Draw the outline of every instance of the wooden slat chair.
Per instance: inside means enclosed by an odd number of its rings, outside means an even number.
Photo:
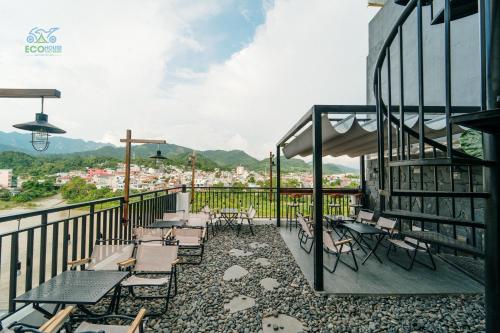
[[[436,266],[433,258],[429,244],[420,242],[414,238],[406,237],[403,239],[388,239],[389,245],[386,256],[392,262],[408,271],[412,269],[415,262],[416,262],[432,270],[436,270]],[[399,262],[390,257],[390,254],[392,249],[395,253],[398,248],[403,250],[406,252],[409,259],[409,265],[404,265]],[[428,254],[431,265],[420,261],[416,258],[418,252],[423,252]]]
[[[328,268],[324,263],[323,265],[325,269],[331,273],[334,273],[336,269],[339,262],[343,263],[345,265],[355,271],[358,271],[358,266],[352,245],[352,239],[334,240],[331,234],[332,230],[324,231],[323,232],[323,239],[324,251],[337,257],[334,263],[333,268]],[[354,265],[352,265],[342,260],[341,257],[344,254],[348,255],[351,254]]]
[[[253,229],[253,221],[256,214],[256,210],[252,207],[250,207],[248,211],[245,213],[241,214],[238,218],[236,222],[237,226],[237,234],[239,235],[243,225],[246,222],[252,235],[255,235]]]
[[[203,258],[204,250],[204,242],[206,238],[206,228],[194,227],[175,227],[172,228],[168,238],[178,242],[179,250],[183,252],[178,254],[183,257],[199,257],[199,261],[184,261],[180,263],[184,264],[194,264],[196,265],[201,264]],[[196,251],[195,253],[191,253],[192,249]]]
[[[179,263],[178,254],[178,245],[175,243],[170,243],[160,246],[155,244],[143,243],[139,243],[136,253],[135,258],[130,258],[121,262],[120,265],[121,269],[131,268],[132,275],[121,283],[121,287],[127,288],[132,296],[139,299],[152,299],[165,298],[165,305],[163,311],[148,313],[148,316],[159,316],[163,314],[167,311],[170,299],[177,294],[177,264]],[[160,293],[153,295],[140,295],[136,292],[136,288],[149,288],[151,287],[159,290],[166,289],[166,293]],[[121,290],[120,288],[116,310],[118,312],[121,296]],[[172,286],[174,286],[174,290],[172,295]],[[151,277],[153,275],[160,277]]]
[[[110,241],[97,240],[94,246],[90,257],[69,261],[68,265],[71,270],[76,270],[79,266],[81,269],[92,270],[119,270],[118,263],[133,256],[135,245],[132,241],[126,240],[115,240],[115,241],[124,243],[115,245],[109,244],[101,244]]]
[[[309,253],[313,250],[312,249],[314,242],[314,230],[312,224],[312,222],[306,220],[302,215],[303,214],[298,213],[297,216],[297,220],[299,224],[299,228],[298,235],[300,245],[302,249]],[[309,248],[306,247],[308,241],[311,241],[311,244]]]

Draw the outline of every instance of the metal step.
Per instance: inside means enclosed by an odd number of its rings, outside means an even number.
[[[462,192],[440,191],[413,190],[407,190],[399,189],[391,191],[392,196],[403,196],[426,197],[450,197],[483,198],[489,198],[490,194],[486,192]]]
[[[493,165],[492,161],[483,160],[475,158],[464,158],[455,157],[451,158],[431,158],[417,159],[401,160],[389,161],[389,167],[415,166],[488,166]]]
[[[385,210],[383,213],[384,216],[399,218],[403,219],[420,221],[441,223],[460,226],[471,227],[477,227],[481,225],[481,223],[475,221],[469,220],[460,219],[456,218],[423,213],[406,211],[404,210]]]
[[[481,111],[467,114],[452,116],[450,119],[452,123],[456,125],[460,125],[480,131],[492,134],[496,134],[500,133],[500,109]]]
[[[460,19],[478,13],[478,0],[450,0],[450,9],[451,21]],[[437,12],[431,21],[431,25],[441,24],[444,23],[444,7]]]

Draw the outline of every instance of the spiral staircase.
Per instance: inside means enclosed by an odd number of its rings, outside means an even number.
[[[485,104],[474,107],[455,106],[451,104],[451,33],[451,22],[473,15],[478,14],[478,0],[446,0],[442,9],[436,11],[434,1],[414,0],[395,0],[396,4],[404,6],[401,16],[397,20],[381,48],[375,67],[373,91],[376,98],[379,148],[378,154],[379,168],[380,209],[382,214],[408,221],[419,228],[425,229],[432,228],[439,232],[446,232],[455,239],[458,237],[457,228],[466,228],[467,243],[479,251],[483,248],[482,239],[476,235],[476,228],[481,226],[481,222],[476,221],[475,210],[476,198],[486,199],[490,194],[479,190],[472,180],[475,169],[489,165],[489,161],[471,156],[454,146],[454,131],[453,116],[462,111],[472,112],[486,109]],[[424,104],[424,81],[423,24],[437,25],[444,24],[444,48],[445,92],[444,104],[428,106]],[[405,90],[400,88],[397,105],[392,104],[392,86],[397,85],[404,88],[404,61],[403,24],[416,11],[417,66],[418,105],[404,106]],[[445,123],[445,140],[432,139],[426,136],[426,123],[429,119],[434,122],[438,120]],[[463,173],[468,179],[468,189],[455,188],[456,173]],[[457,201],[462,202],[468,198],[469,214],[457,214]],[[406,124],[406,119],[415,116],[415,106],[418,114],[418,130]],[[424,22],[422,12],[425,6],[431,7],[431,22]],[[393,80],[391,61],[399,64],[397,80]],[[440,200],[451,203],[447,213],[440,212]],[[398,59],[391,59],[391,47],[399,47]],[[438,179],[438,174],[449,177],[446,188],[440,188],[443,179]],[[432,180],[424,179],[425,173],[434,175]],[[427,206],[433,206],[432,212],[425,211]]]

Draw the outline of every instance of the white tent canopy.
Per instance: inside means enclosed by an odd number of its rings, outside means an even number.
[[[332,121],[328,118],[328,114],[324,114],[321,119],[322,127],[323,156],[328,155],[335,157],[345,155],[352,157],[356,157],[377,152],[377,128],[375,119],[358,119],[355,114],[348,115],[340,121],[336,120]],[[292,140],[284,145],[283,152],[286,158],[292,158],[298,155],[304,157],[312,154],[312,124]],[[426,138],[435,139],[446,136],[445,121],[444,116],[429,116],[429,120],[424,121],[425,129]],[[418,132],[418,115],[405,118],[405,125]],[[453,127],[454,134],[462,131],[461,127]],[[397,145],[397,136],[393,135],[393,148]],[[384,122],[384,128],[388,128],[387,119]],[[385,131],[385,140],[387,143],[387,131]],[[398,130],[393,124],[394,131]]]

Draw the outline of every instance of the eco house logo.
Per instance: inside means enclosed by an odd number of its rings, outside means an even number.
[[[54,33],[60,28],[54,27],[47,30],[41,28],[35,27],[31,29],[26,38],[25,53],[28,55],[58,55],[62,53],[62,45],[56,44],[57,38]]]

